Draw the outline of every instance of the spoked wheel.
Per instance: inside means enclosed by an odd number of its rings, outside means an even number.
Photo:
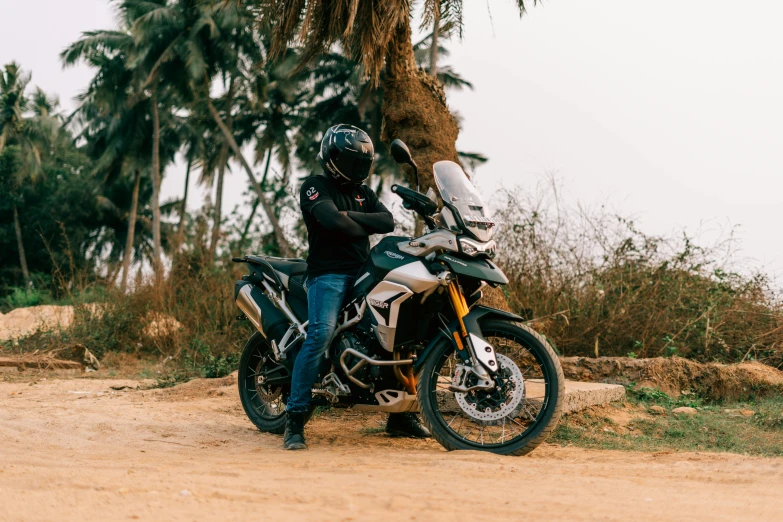
[[[290,383],[269,385],[266,381],[270,374],[276,374],[280,371],[288,372],[276,362],[272,354],[272,349],[260,333],[255,333],[247,343],[242,354],[238,376],[238,385],[241,402],[247,416],[260,431],[279,434],[283,434],[285,427],[285,406],[290,390]],[[311,415],[314,408],[310,408]]]
[[[480,324],[486,340],[494,347],[499,368],[494,378],[495,386],[488,390],[476,389],[465,392],[454,391],[454,384],[461,381],[466,389],[481,384],[480,379],[465,366],[450,344],[445,344],[429,357],[419,382],[418,398],[424,419],[433,436],[448,450],[470,449],[487,451],[500,454],[522,455],[530,452],[543,442],[555,428],[560,418],[564,400],[564,377],[557,357],[547,342],[530,328],[505,321],[489,320]]]

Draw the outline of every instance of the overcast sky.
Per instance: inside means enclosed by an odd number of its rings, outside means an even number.
[[[570,197],[589,203],[605,203],[635,217],[643,230],[653,233],[706,230],[739,226],[743,257],[757,266],[783,276],[783,249],[780,214],[783,190],[783,2],[772,0],[731,1],[699,0],[648,2],[625,0],[548,0],[520,20],[511,0],[466,0],[464,41],[451,43],[449,63],[475,85],[475,90],[449,94],[449,104],[464,117],[458,148],[485,153],[491,161],[479,169],[477,179],[483,193],[490,194],[501,186],[533,187],[541,177],[554,172],[562,181]],[[0,64],[15,60],[33,73],[33,83],[59,96],[65,109],[74,108],[72,98],[85,86],[91,74],[85,67],[62,71],[57,54],[85,30],[112,27],[114,18],[106,0],[0,0],[3,30],[0,34]],[[233,208],[246,184],[245,177],[234,173],[227,182],[224,208]],[[180,195],[185,173],[174,168],[164,180],[164,198]]]

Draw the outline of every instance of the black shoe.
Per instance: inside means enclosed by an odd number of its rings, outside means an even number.
[[[284,436],[284,449],[289,450],[296,450],[307,449],[304,437],[304,426],[306,419],[307,413],[297,413],[287,412],[286,417],[286,426]]]
[[[389,415],[386,427],[386,432],[392,436],[419,438],[428,438],[432,435],[421,423],[418,417],[415,413],[393,413]]]

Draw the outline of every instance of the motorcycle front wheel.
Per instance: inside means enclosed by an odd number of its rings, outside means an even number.
[[[274,358],[271,347],[264,337],[258,331],[248,341],[243,349],[238,372],[238,384],[240,399],[244,410],[248,418],[260,431],[277,434],[282,434],[285,429],[285,404],[290,393],[290,384],[265,385],[262,378],[265,373],[279,365]],[[310,419],[315,408],[311,407],[306,419]]]
[[[417,394],[423,419],[435,439],[447,450],[479,450],[505,455],[523,455],[532,451],[547,439],[556,427],[562,412],[565,394],[565,381],[560,363],[554,351],[542,336],[526,326],[500,320],[486,320],[480,325],[485,338],[495,349],[499,368],[495,380],[495,386],[490,390],[474,390],[464,393],[454,391],[452,386],[455,374],[466,370],[451,343],[444,343],[430,355],[420,375]],[[476,383],[474,378],[466,383],[467,387]]]

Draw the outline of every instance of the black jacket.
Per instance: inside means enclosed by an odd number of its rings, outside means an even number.
[[[378,233],[388,233],[394,231],[394,223],[392,214],[378,199],[375,193],[365,185],[343,189],[325,175],[309,177],[303,184],[300,191],[300,206],[308,232],[309,252],[307,259],[308,265],[308,277],[314,277],[325,273],[355,274],[364,263],[369,255],[370,249],[369,236]]]

